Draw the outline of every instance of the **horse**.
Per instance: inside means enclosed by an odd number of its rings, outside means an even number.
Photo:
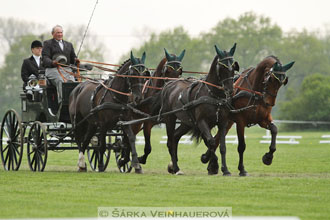
[[[228,111],[225,104],[230,97],[233,91],[233,80],[234,72],[239,70],[238,63],[234,61],[233,57],[236,47],[236,42],[229,52],[221,50],[215,45],[216,53],[209,71],[205,80],[187,79],[168,82],[164,87],[161,93],[161,108],[159,112],[159,116],[166,125],[166,130],[168,138],[167,143],[168,150],[171,157],[171,162],[168,166],[168,172],[177,175],[183,174],[178,165],[177,151],[179,139],[188,132],[192,132],[194,137],[198,141],[202,138],[208,149],[206,153],[202,155],[201,159],[204,164],[211,160],[218,160],[213,150],[215,146],[215,141],[211,133],[211,129],[215,126],[218,126],[219,130],[225,130],[228,122]],[[224,140],[225,137],[222,137],[222,149],[226,148]],[[176,127],[177,119],[180,120],[178,129]]]
[[[236,128],[239,144],[238,142],[239,163],[238,168],[240,176],[247,176],[248,174],[244,167],[243,160],[243,155],[246,147],[244,135],[245,127],[249,127],[256,124],[263,128],[270,130],[271,134],[271,143],[268,151],[262,158],[263,163],[266,165],[270,165],[273,159],[273,155],[276,150],[276,143],[277,127],[272,121],[271,111],[275,103],[278,91],[282,85],[286,85],[288,82],[288,78],[285,73],[293,66],[294,62],[283,65],[277,57],[273,56],[268,56],[261,61],[255,68],[249,68],[242,72],[237,80],[234,84],[234,95],[232,99],[232,104],[235,109],[234,113],[230,114],[230,121],[227,127],[227,133],[234,123],[236,123]],[[218,145],[221,134],[217,133],[216,138]],[[218,166],[210,162],[209,166]],[[211,172],[208,174],[216,174]]]
[[[126,121],[131,119],[132,115],[129,108],[127,108],[128,103],[131,99],[133,103],[138,104],[143,98],[142,91],[145,79],[137,76],[151,76],[144,64],[146,56],[145,51],[141,58],[135,58],[131,51],[130,59],[124,62],[117,71],[115,77],[106,81],[108,89],[101,84],[86,81],[78,85],[71,93],[69,99],[69,111],[72,124],[75,129],[74,134],[79,150],[78,171],[87,171],[86,164],[84,160],[84,155],[86,148],[97,131],[99,132],[100,151],[100,155],[103,155],[106,149],[106,143],[105,139],[107,131],[115,128],[118,121],[121,120]],[[134,167],[136,173],[142,173],[142,169],[138,161],[135,145],[135,136],[130,126],[123,126],[122,128],[129,142],[132,153],[132,167]],[[104,164],[103,157],[99,156],[99,171],[104,171]]]
[[[185,54],[185,50],[184,49],[178,57],[174,54],[169,54],[167,50],[164,48],[165,53],[165,57],[162,59],[153,73],[153,77],[179,78],[182,74],[182,60]],[[144,101],[138,107],[138,109],[148,114],[152,114],[151,109],[153,108],[154,100],[161,91],[166,81],[165,79],[154,78],[148,80],[146,86],[147,89],[144,92]],[[151,152],[151,130],[153,126],[158,122],[149,120],[142,123],[132,124],[132,129],[135,135],[141,130],[141,126],[143,125],[143,132],[145,140],[144,155],[138,158],[140,164],[146,164],[147,157]],[[134,117],[136,118],[140,118],[140,115],[135,114]]]

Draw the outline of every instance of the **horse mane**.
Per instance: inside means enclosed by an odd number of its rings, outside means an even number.
[[[276,62],[277,62],[282,65],[282,64],[278,57],[273,55],[269,55],[271,56],[268,56],[264,59],[271,58],[272,58],[276,60]]]
[[[258,63],[255,69],[256,71],[262,73],[260,74],[264,74],[264,70],[266,69],[270,69],[274,64],[276,62],[277,62],[282,65],[281,62],[278,57],[274,56],[275,55],[272,55],[265,57],[262,61]]]
[[[131,64],[131,60],[129,59],[128,59],[124,61],[120,66],[116,72],[118,74],[122,74],[126,72],[128,68]]]
[[[164,66],[167,61],[168,60],[164,57],[160,62],[157,67],[156,70],[155,70],[153,75],[156,76],[160,76],[162,70]]]
[[[218,59],[218,55],[216,55],[213,60],[210,68],[209,73],[217,71],[216,70],[216,65],[217,67],[216,63]]]

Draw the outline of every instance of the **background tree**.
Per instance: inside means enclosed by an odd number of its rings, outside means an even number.
[[[330,116],[329,112],[330,106],[330,76],[326,76],[323,74],[313,74],[313,75],[305,77],[301,87],[294,96],[290,97],[290,100],[282,103],[281,107],[280,116],[289,120],[294,120],[317,121],[330,121]],[[294,124],[287,127],[294,128],[306,128],[311,126],[309,125],[298,125]],[[290,89],[290,93],[294,92]],[[329,125],[326,126],[329,128]]]
[[[270,18],[259,16],[251,12],[243,13],[237,20],[231,18],[227,18],[219,22],[211,31],[201,35],[200,40],[203,45],[205,57],[205,60],[211,60],[214,56],[213,45],[217,44],[221,49],[229,50],[236,41],[237,47],[234,58],[239,62],[241,69],[245,69],[251,66],[255,66],[265,57],[275,53],[274,49],[279,42],[281,41],[283,33],[280,27],[274,24],[272,24]]]
[[[160,61],[165,57],[164,48],[166,48],[170,54],[171,53],[178,55],[186,48],[186,54],[182,61],[184,69],[193,69],[200,72],[200,62],[201,58],[200,54],[191,52],[197,49],[199,41],[191,39],[187,31],[182,27],[177,27],[172,30],[164,31],[159,34],[152,33],[149,40],[144,42],[139,48],[133,48],[133,53],[139,57],[145,50],[147,56],[146,61],[146,65],[150,68],[156,68]],[[129,58],[129,52],[121,57],[121,62]]]
[[[162,32],[159,34],[153,33],[149,40],[145,41],[141,47],[133,49],[139,53],[146,51],[148,64],[152,67],[158,64],[163,55],[163,48],[166,47],[170,52],[179,53],[183,46],[187,51],[183,63],[184,70],[201,71],[207,71],[212,60],[215,55],[214,48],[215,43],[222,49],[229,50],[236,41],[237,47],[235,54],[235,59],[240,63],[241,71],[251,66],[255,66],[265,57],[271,55],[277,56],[283,64],[296,60],[294,67],[286,74],[289,76],[289,83],[280,89],[277,99],[277,103],[273,110],[273,114],[276,119],[284,119],[293,118],[290,116],[287,117],[284,109],[291,108],[295,109],[293,105],[289,105],[282,109],[279,108],[283,103],[300,102],[302,111],[307,110],[308,102],[302,102],[302,98],[296,100],[296,97],[300,97],[302,83],[306,77],[319,73],[325,76],[330,76],[330,28],[325,31],[323,36],[316,32],[308,32],[306,29],[300,32],[294,31],[284,33],[278,25],[272,23],[270,19],[266,17],[257,15],[252,12],[243,13],[238,19],[227,18],[221,21],[213,28],[209,31],[201,34],[195,38],[189,37],[188,33],[182,27],[178,27],[171,30]],[[319,107],[330,114],[330,109],[324,105]],[[304,120],[306,119],[301,113],[296,120]],[[128,57],[128,52],[124,57]],[[314,93],[311,95],[318,95]]]

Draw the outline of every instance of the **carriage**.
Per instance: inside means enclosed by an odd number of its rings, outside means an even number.
[[[39,76],[39,80],[31,80],[28,84],[27,90],[20,93],[21,107],[21,114],[12,109],[7,111],[4,116],[1,124],[0,149],[2,163],[5,170],[19,170],[22,159],[24,147],[26,151],[30,171],[43,171],[46,167],[48,152],[49,151],[78,150],[77,146],[75,146],[75,142],[72,125],[70,119],[68,107],[69,103],[69,96],[71,92],[80,82],[67,82],[62,84],[63,99],[60,105],[58,104],[57,97],[56,87],[47,83],[43,76]],[[118,162],[120,157],[122,145],[123,132],[119,129],[107,132],[107,139],[106,152],[102,155],[105,162],[105,167],[108,165],[110,157],[111,151],[114,151]],[[99,146],[98,139],[98,133],[92,139],[87,150],[88,160],[92,170],[98,171],[98,164],[100,156],[98,150]],[[118,169],[122,172],[129,172],[131,167],[127,164]]]
[[[129,172],[134,166],[135,172],[142,173],[142,169],[139,163],[144,164],[148,155],[151,151],[150,140],[150,130],[155,123],[165,122],[168,139],[167,145],[172,161],[168,168],[169,172],[173,174],[181,174],[177,161],[177,154],[178,142],[183,135],[192,130],[195,137],[203,139],[207,149],[206,153],[200,158],[203,163],[209,162],[208,170],[209,174],[217,174],[219,169],[218,160],[215,153],[220,141],[221,169],[224,175],[231,175],[226,164],[226,153],[225,136],[233,123],[237,124],[239,138],[244,132],[244,128],[252,124],[257,124],[272,131],[272,141],[268,151],[263,157],[264,164],[271,165],[275,150],[277,127],[272,123],[271,110],[274,105],[279,88],[287,83],[286,71],[291,68],[294,62],[283,66],[275,56],[270,56],[261,61],[256,68],[248,69],[240,75],[237,81],[233,84],[234,72],[238,70],[238,63],[233,60],[236,43],[229,52],[220,50],[215,46],[217,54],[213,60],[209,72],[204,80],[177,79],[182,73],[181,62],[184,52],[178,57],[169,57],[165,49],[167,58],[162,60],[151,78],[144,64],[145,54],[139,59],[135,59],[131,52],[131,59],[120,66],[113,80],[108,80],[108,85],[127,90],[114,92],[113,88],[93,86],[82,88],[86,93],[85,98],[80,100],[80,117],[77,124],[71,125],[69,113],[73,108],[69,108],[69,97],[70,93],[74,94],[81,84],[74,82],[63,84],[63,100],[61,104],[57,105],[55,88],[42,83],[30,91],[21,95],[22,117],[14,110],[10,110],[5,114],[1,126],[1,139],[0,152],[3,165],[6,170],[18,170],[22,159],[24,145],[26,144],[29,167],[33,171],[43,171],[47,161],[47,152],[60,150],[79,149],[79,158],[78,166],[85,165],[83,155],[86,149],[92,170],[103,172],[108,165],[111,151],[115,152],[117,165],[121,172]],[[146,143],[143,156],[138,158],[135,147],[135,136],[141,129],[142,122]],[[132,106],[127,102],[143,101],[149,108],[159,106],[159,111],[153,116],[139,110]],[[245,148],[244,138],[240,138],[238,147],[240,159],[239,164],[240,175],[247,176],[243,163],[243,155]],[[98,117],[96,127],[95,120],[83,125],[93,128],[84,130],[84,126],[78,126],[95,113]],[[137,113],[149,117],[137,119],[124,116],[122,111]],[[146,86],[163,92],[157,93],[150,93],[148,98],[143,97]],[[218,126],[219,131],[215,139],[212,135],[210,128]],[[175,73],[174,82],[165,84],[171,73]],[[90,101],[93,96],[92,107],[87,107],[83,104]],[[70,143],[69,147],[59,145],[62,143]],[[149,84],[144,80],[147,78],[152,79]],[[100,110],[109,110],[109,115]],[[111,130],[106,124],[111,121]],[[132,125],[137,125],[136,130],[132,129]],[[252,118],[248,118],[245,114],[251,114]],[[75,141],[79,147],[72,146]],[[125,97],[120,100],[116,95]],[[154,99],[155,103],[146,102]],[[94,91],[102,91],[96,95]],[[179,119],[179,127],[175,126]],[[111,92],[106,91],[111,88]]]

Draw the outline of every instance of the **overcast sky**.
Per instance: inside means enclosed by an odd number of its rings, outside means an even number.
[[[161,0],[98,0],[94,16],[90,25],[89,33],[97,34],[107,47],[108,54],[105,60],[111,62],[116,62],[122,54],[130,50],[130,48],[141,44],[141,39],[145,39],[149,36],[143,34],[145,29],[159,32],[163,30],[167,30],[180,25],[184,27],[190,34],[194,36],[213,27],[221,20],[228,17],[236,19],[245,12],[252,11],[259,15],[263,15],[271,18],[272,22],[278,24],[285,32],[294,29],[299,31],[305,28],[309,30],[318,30],[330,25],[330,1],[326,0],[276,0],[272,1],[266,0]],[[87,25],[96,1],[97,0],[0,0],[1,5],[0,12],[0,17],[10,17],[40,23],[51,29],[55,24],[59,24],[63,26],[65,36],[65,26],[69,24],[77,24]]]

